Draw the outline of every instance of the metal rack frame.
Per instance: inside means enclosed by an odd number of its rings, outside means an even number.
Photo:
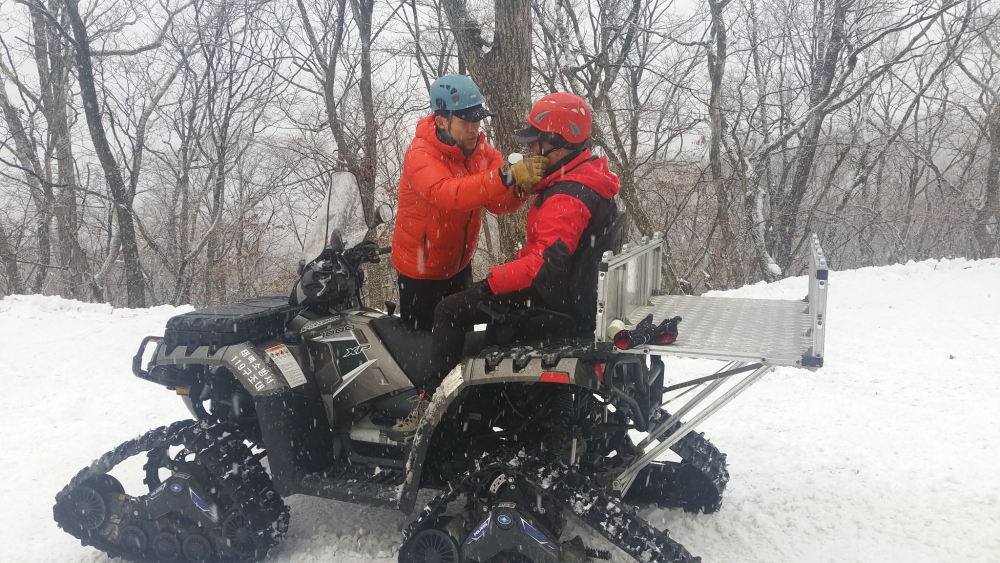
[[[808,295],[803,301],[658,295],[661,281],[662,237],[658,232],[651,240],[644,238],[635,249],[624,245],[620,254],[604,253],[599,274],[595,343],[610,340],[606,327],[617,318],[630,327],[651,313],[655,323],[668,316],[682,315],[679,338],[671,345],[648,345],[619,353],[723,360],[729,363],[714,374],[674,385],[666,389],[689,389],[674,399],[693,393],[669,418],[651,430],[637,448],[642,453],[613,481],[613,488],[624,495],[641,469],[653,461],[692,429],[714,414],[777,366],[787,366],[814,370],[822,367],[824,359],[828,278],[827,261],[815,233],[810,243]],[[697,411],[711,397],[715,398]]]

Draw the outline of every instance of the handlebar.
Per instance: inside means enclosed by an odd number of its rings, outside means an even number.
[[[349,251],[355,258],[361,262],[367,262],[378,263],[381,256],[391,253],[392,246],[378,247],[373,243],[369,241],[364,241]]]
[[[391,253],[392,246],[379,247],[370,241],[363,241],[352,248],[347,250],[343,255],[351,256],[355,259],[365,261],[377,258],[382,255]]]
[[[299,278],[290,301],[294,305],[317,306],[325,306],[338,301],[348,303],[355,302],[360,303],[360,287],[364,282],[364,273],[360,267],[365,263],[379,263],[382,255],[388,255],[392,250],[391,246],[380,247],[373,241],[364,240],[352,247],[338,252],[329,247],[325,248],[320,255],[307,264],[300,264]]]

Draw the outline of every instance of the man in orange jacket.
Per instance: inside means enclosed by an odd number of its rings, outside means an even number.
[[[431,331],[435,306],[447,295],[467,289],[472,282],[471,260],[476,250],[481,226],[482,207],[497,215],[514,213],[525,201],[524,196],[542,177],[545,166],[544,158],[528,158],[512,165],[505,165],[500,152],[488,144],[479,129],[481,120],[492,115],[484,106],[481,92],[469,77],[458,75],[448,75],[435,80],[430,91],[432,114],[418,121],[415,138],[406,151],[398,192],[398,207],[392,244],[392,264],[398,274],[401,318],[409,325],[421,330]]]

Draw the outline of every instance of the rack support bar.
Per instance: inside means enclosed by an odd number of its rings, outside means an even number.
[[[637,446],[638,451],[644,451],[649,444],[658,439],[670,428],[678,421],[722,385],[729,376],[718,378],[685,403],[665,421],[650,432]],[[721,370],[716,375],[740,368],[744,364],[741,362],[730,362]]]
[[[697,414],[658,444],[635,461],[620,475],[613,481],[613,490],[620,491],[623,496],[639,471],[674,444],[692,428],[701,423],[728,403],[773,369],[774,365],[763,365],[755,370],[703,410]],[[714,382],[708,387],[714,387],[725,379]],[[698,400],[701,394],[691,402]],[[677,416],[671,416],[671,420]]]

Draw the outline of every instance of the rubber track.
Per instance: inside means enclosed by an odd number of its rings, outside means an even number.
[[[430,525],[446,510],[448,504],[456,500],[459,495],[473,490],[476,484],[473,476],[478,474],[500,468],[499,464],[492,467],[481,467],[473,473],[467,473],[461,481],[453,482],[448,493],[438,495],[429,502],[422,510],[418,518],[409,524],[403,532],[404,544],[412,535]]]
[[[626,500],[633,503],[655,503],[662,507],[678,507],[690,512],[714,513],[721,507],[724,492],[730,477],[727,469],[726,456],[701,433],[691,431],[669,448],[683,460],[679,463],[652,463],[641,471],[626,496]],[[670,414],[659,407],[652,417],[651,426],[655,426],[668,419]]]
[[[568,470],[561,463],[545,465],[539,457],[524,461],[516,468],[523,475],[550,492],[559,504],[576,515],[613,544],[641,563],[699,563],[701,558],[692,556],[683,546],[670,538],[665,530],[661,532],[635,514],[631,506],[606,493],[603,488],[588,477],[573,470]],[[477,486],[476,476],[487,474],[497,469],[509,470],[515,468],[501,459],[517,459],[517,455],[502,455],[480,459],[475,470],[453,484],[450,491],[433,499],[422,511],[417,520],[410,524],[404,532],[404,541],[434,521],[460,494],[474,490]]]
[[[153,556],[138,557],[122,551],[118,545],[99,534],[108,521],[96,530],[85,530],[71,522],[60,505],[73,489],[90,479],[107,473],[128,458],[165,446],[183,446],[194,453],[208,474],[216,477],[212,483],[201,483],[205,490],[216,491],[214,501],[225,509],[219,525],[233,509],[242,510],[249,522],[257,544],[256,553],[242,558],[233,553],[213,553],[208,562],[258,561],[264,558],[268,550],[279,542],[287,530],[289,511],[280,497],[274,490],[270,478],[243,441],[244,437],[234,425],[227,423],[219,424],[206,421],[186,420],[152,430],[139,437],[121,444],[97,459],[88,467],[78,472],[55,498],[54,519],[63,530],[80,540],[82,545],[94,547],[110,556],[143,563],[154,563],[160,560]],[[161,529],[172,530],[175,526],[171,521],[164,521]]]
[[[669,537],[666,531],[658,530],[636,514],[631,506],[610,495],[600,486],[587,477],[571,470],[553,489],[554,497],[569,510],[613,544],[641,563],[698,563],[702,559],[693,556],[680,544]]]

